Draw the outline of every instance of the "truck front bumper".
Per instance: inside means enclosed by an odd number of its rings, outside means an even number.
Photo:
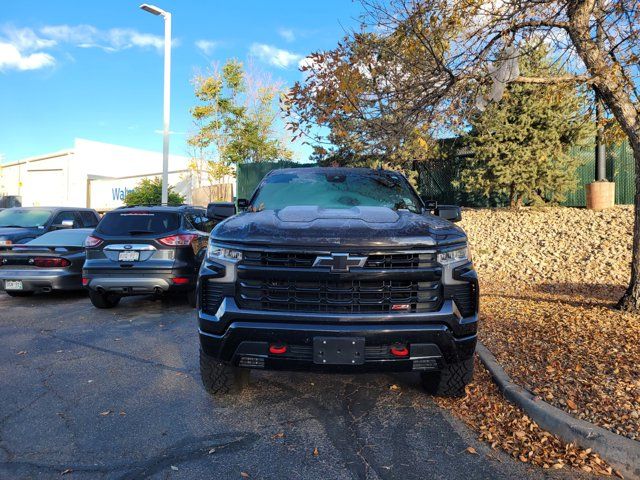
[[[476,333],[477,315],[461,319],[452,301],[445,301],[440,311],[408,314],[402,316],[369,314],[349,315],[259,311],[239,308],[232,297],[224,297],[216,315],[209,315],[199,310],[199,334],[202,351],[209,357],[241,367],[281,370],[293,370],[339,372],[390,371],[413,371],[440,370],[444,365],[462,361],[473,355],[477,339]],[[355,365],[328,365],[317,363],[314,354],[314,337],[347,338],[363,338],[365,343],[363,363]],[[409,352],[407,356],[400,358],[391,353],[391,347],[398,344],[406,346]],[[286,353],[276,354],[269,351],[272,345],[286,346]],[[456,333],[450,326],[456,324]]]

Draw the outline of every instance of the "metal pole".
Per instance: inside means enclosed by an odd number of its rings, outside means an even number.
[[[602,113],[602,105],[597,91],[595,91],[595,106],[596,124],[597,130],[596,130],[595,175],[595,181],[606,181],[606,147],[604,143],[604,128],[601,121]]]
[[[168,181],[169,157],[170,113],[170,80],[171,58],[171,13],[165,11],[163,15],[165,23],[164,56],[164,88],[163,111],[163,159],[162,182],[162,194],[161,201],[162,205],[168,205]]]
[[[606,181],[606,147],[604,143],[604,126],[602,122],[603,107],[598,90],[594,88],[595,104],[596,126],[597,127],[596,134],[595,170],[595,181]],[[596,39],[598,45],[602,50],[604,34],[601,20],[597,24]],[[597,5],[600,15],[602,12],[601,0],[597,0]]]

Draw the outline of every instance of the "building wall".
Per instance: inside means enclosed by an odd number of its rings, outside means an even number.
[[[142,177],[160,176],[162,169],[162,153],[76,138],[73,149],[67,151],[26,159],[3,166],[0,170],[0,196],[21,196],[23,206],[37,206],[52,205],[86,207],[95,202],[95,207],[103,209],[112,208],[122,203],[112,199],[118,188],[122,191],[133,188]],[[170,155],[169,159],[170,183],[190,201],[192,188],[195,188],[188,168],[190,161],[186,156]]]

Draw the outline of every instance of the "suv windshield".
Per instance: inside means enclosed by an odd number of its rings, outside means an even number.
[[[49,219],[52,213],[52,210],[42,209],[11,208],[0,212],[0,227],[37,228],[45,225]]]
[[[99,223],[95,232],[106,235],[121,235],[128,236],[132,235],[161,234],[176,230],[180,227],[180,218],[179,214],[174,212],[140,211],[115,211],[106,214]]]
[[[371,206],[386,207],[396,210],[405,209],[415,213],[421,213],[421,204],[419,199],[402,175],[387,171],[351,171],[327,169],[327,171],[285,172],[268,175],[260,186],[252,202],[252,207],[257,210],[268,209],[281,209],[291,205],[342,209],[358,206]]]

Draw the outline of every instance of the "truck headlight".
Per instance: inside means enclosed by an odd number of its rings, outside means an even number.
[[[242,252],[240,251],[224,247],[211,243],[209,243],[207,254],[209,259],[235,260],[242,260]]]
[[[468,246],[438,253],[437,257],[437,261],[441,264],[445,265],[466,260],[467,261],[471,261],[471,255]]]

